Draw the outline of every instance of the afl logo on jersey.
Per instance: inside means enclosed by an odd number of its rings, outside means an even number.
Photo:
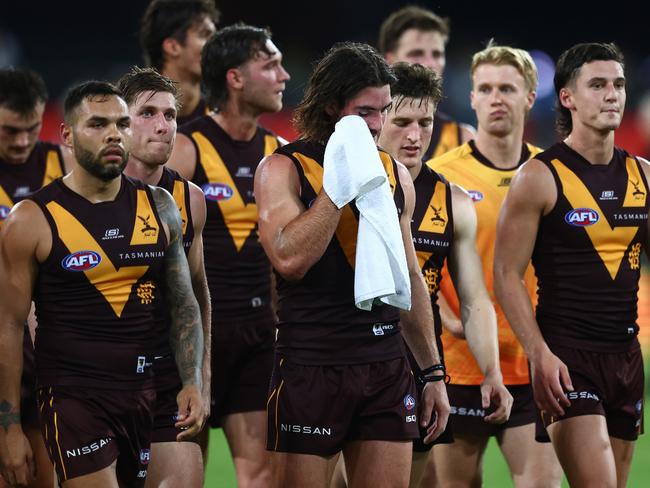
[[[590,226],[598,222],[599,218],[600,218],[598,212],[592,209],[588,208],[579,208],[569,211],[565,216],[565,221],[570,225],[579,227],[583,227]]]
[[[225,184],[219,183],[207,183],[201,186],[207,200],[216,201],[226,200],[230,199],[233,195],[233,191],[231,187]]]
[[[406,409],[409,411],[414,409],[416,403],[415,398],[411,395],[409,394],[405,396],[403,401]]]
[[[0,221],[5,220],[10,212],[11,208],[3,205],[0,205]]]
[[[482,200],[483,200],[484,196],[480,191],[474,190],[468,190],[468,192],[473,202],[478,202]]]
[[[64,269],[68,271],[87,271],[97,266],[101,261],[101,257],[98,253],[91,251],[78,251],[63,258],[61,264]]]

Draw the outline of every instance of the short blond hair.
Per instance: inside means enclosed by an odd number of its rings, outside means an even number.
[[[507,46],[503,46],[497,45],[490,41],[485,49],[474,54],[472,60],[471,71],[470,73],[472,77],[475,71],[481,64],[504,65],[509,65],[515,67],[519,73],[523,76],[526,86],[530,92],[536,92],[538,83],[538,76],[536,66],[530,54],[524,50]]]

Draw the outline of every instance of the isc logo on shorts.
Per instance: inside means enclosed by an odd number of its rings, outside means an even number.
[[[202,185],[202,189],[206,198],[209,200],[214,201],[229,200],[233,195],[233,191],[231,187],[225,184],[219,183],[207,183]]]
[[[97,266],[101,261],[101,257],[97,252],[84,250],[85,251],[80,251],[70,254],[63,258],[61,264],[64,269],[68,271],[72,271],[76,272],[89,270]]]
[[[481,191],[475,190],[468,190],[468,192],[473,202],[478,202],[482,200],[483,200],[484,196]]]
[[[9,207],[2,205],[0,205],[0,220],[5,220],[8,215],[11,209]]]
[[[565,216],[565,221],[570,225],[579,227],[583,227],[590,226],[598,222],[599,218],[599,214],[595,210],[588,208],[580,208],[569,211]]]
[[[147,474],[147,470],[140,470],[137,475],[137,478],[146,478]]]

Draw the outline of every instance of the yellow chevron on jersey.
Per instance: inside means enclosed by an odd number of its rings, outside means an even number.
[[[218,200],[217,202],[227,228],[238,252],[239,252],[257,225],[257,208],[255,203],[245,203],[226,165],[216,149],[204,135],[197,131],[191,134],[198,147],[201,155],[200,161],[209,182],[227,184],[233,191],[231,198]],[[272,145],[265,139],[265,155],[271,154],[266,152]]]
[[[629,245],[638,231],[638,227],[611,227],[598,204],[580,178],[559,160],[555,159],[550,162],[556,171],[561,182],[563,194],[571,206],[575,209],[592,209],[599,213],[600,218],[591,225],[583,227],[590,239],[594,248],[598,254],[613,280],[615,279],[624,256],[628,249]],[[626,162],[628,170],[628,181],[625,202],[634,201],[636,192],[640,190],[631,183],[630,164]],[[647,190],[644,186],[643,205],[645,207],[645,194]],[[641,185],[643,181],[639,178],[637,185]],[[627,159],[631,160],[636,167],[636,164],[632,158]]]
[[[638,166],[635,159],[631,157],[626,157],[626,167],[628,175],[628,181],[625,199],[622,207],[644,207],[646,203],[647,193],[647,189],[640,175]]]
[[[0,184],[0,206],[10,209],[12,208],[14,204],[13,201],[2,187]]]
[[[95,267],[82,271],[94,287],[102,294],[113,310],[117,317],[120,317],[132,291],[133,286],[148,270],[150,266],[126,266],[116,269],[102,248],[87,230],[74,216],[58,203],[51,201],[46,206],[56,225],[58,236],[70,252],[85,251],[91,251],[101,256],[99,262]]]
[[[341,217],[335,233],[340,246],[344,253],[346,259],[353,269],[355,265],[356,247],[358,228],[358,220],[354,214],[350,205],[346,205],[342,209]],[[295,152],[291,155],[300,163],[306,178],[317,196],[322,190],[324,169],[317,161],[298,152]],[[379,155],[388,177],[389,184],[393,194],[396,188],[396,179],[392,162],[392,158],[386,153],[380,150]]]
[[[185,205],[185,187],[183,181],[179,180],[174,181],[173,191],[172,195],[175,201],[181,215],[182,221],[182,232],[185,237],[188,224],[188,214],[187,209]]]
[[[432,159],[442,155],[455,148],[461,144],[461,141],[458,136],[459,132],[459,125],[455,122],[447,122],[442,125],[440,138],[433,154],[432,155]]]
[[[277,138],[271,135],[268,134],[264,136],[264,156],[269,155],[275,152],[275,151],[278,147],[278,142]]]
[[[149,198],[145,190],[137,189],[137,203],[133,234],[129,245],[153,245],[157,243],[159,230],[153,209]]]
[[[440,234],[444,233],[449,219],[448,216],[446,201],[446,187],[444,183],[437,181],[433,194],[418,230],[424,232],[438,233]]]
[[[49,150],[47,154],[46,162],[46,166],[43,181],[41,187],[45,186],[53,181],[58,178],[63,176],[61,169],[63,165],[59,158],[57,151],[53,150]]]

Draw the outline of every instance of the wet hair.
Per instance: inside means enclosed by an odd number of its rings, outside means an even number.
[[[401,37],[406,30],[413,29],[424,32],[439,32],[446,42],[449,36],[450,31],[449,18],[443,18],[428,10],[418,6],[411,5],[403,8],[392,13],[382,24],[380,28],[378,44],[379,50],[383,55],[390,52],[394,52],[397,48]]]
[[[391,68],[375,49],[366,44],[360,43],[346,42],[335,44],[318,62],[311,75],[302,100],[294,112],[294,124],[304,138],[317,142],[325,142],[330,136],[339,117],[338,114],[345,104],[362,90],[368,87],[380,87],[394,83],[396,80]]]
[[[174,97],[176,105],[178,109],[180,93],[177,84],[167,77],[160,74],[153,68],[142,68],[134,66],[130,72],[121,77],[117,83],[117,87],[126,103],[130,106],[142,92],[152,91],[154,94],[159,92],[166,93],[171,93]]]
[[[242,23],[238,23],[224,28],[216,32],[204,46],[201,59],[202,80],[208,104],[212,109],[221,109],[228,99],[228,93],[226,75],[228,70],[239,67],[249,60],[254,59],[262,52],[269,56],[275,54],[266,47],[267,41],[271,39],[271,33],[269,29],[256,27]]]
[[[572,130],[572,124],[571,113],[567,108],[562,106],[559,95],[561,89],[575,82],[583,65],[595,61],[617,61],[624,69],[624,58],[622,53],[618,47],[613,43],[581,43],[574,46],[563,52],[557,62],[554,80],[554,85],[557,98],[556,105],[556,130],[563,136],[570,134]]]
[[[47,102],[48,98],[47,90],[43,79],[35,72],[29,69],[11,68],[4,68],[0,70],[0,105],[23,116],[27,116],[34,113],[38,104]]]
[[[399,62],[391,67],[397,80],[391,84],[391,94],[393,98],[396,111],[406,98],[422,101],[430,100],[435,109],[442,97],[442,80],[431,70],[419,64],[411,64],[403,62]]]
[[[101,97],[106,98],[110,96],[114,96],[121,97],[121,93],[113,84],[103,81],[91,80],[77,85],[71,88],[66,94],[64,102],[64,120],[66,125],[72,125],[74,122],[74,118],[76,110],[85,99],[89,99],[95,97]]]
[[[474,54],[472,60],[470,75],[472,76],[477,68],[482,64],[489,64],[498,66],[509,65],[514,67],[523,76],[527,89],[531,92],[536,92],[538,83],[538,75],[536,66],[531,56],[527,51],[507,46],[496,45],[491,39],[486,48]]]
[[[140,42],[146,65],[155,67],[159,72],[163,69],[165,60],[162,45],[164,40],[168,38],[176,38],[181,44],[185,43],[188,29],[205,15],[216,24],[220,17],[220,13],[216,8],[213,0],[152,0],[145,12],[141,21],[140,30]]]

